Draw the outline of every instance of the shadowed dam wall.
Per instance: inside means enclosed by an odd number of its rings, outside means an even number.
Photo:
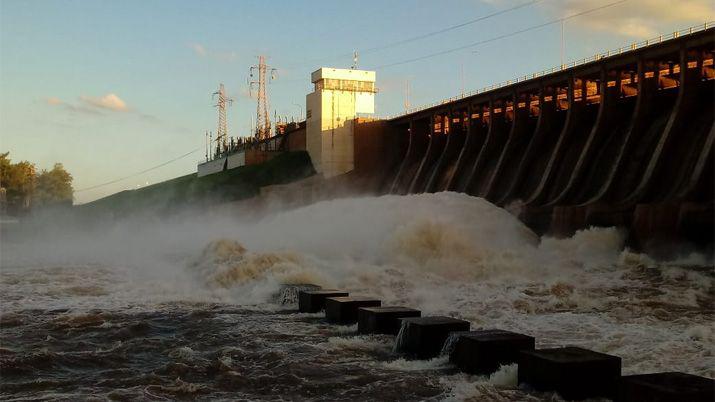
[[[384,133],[397,146],[385,148],[386,171],[381,174],[384,192],[399,194],[445,191],[466,192],[518,212],[519,218],[539,234],[566,236],[588,226],[620,226],[629,230],[630,244],[637,248],[663,251],[686,243],[711,249],[713,240],[713,171],[715,72],[713,61],[715,50],[715,29],[698,32],[507,86],[456,100],[389,120]]]

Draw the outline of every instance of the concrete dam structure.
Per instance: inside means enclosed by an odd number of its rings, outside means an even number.
[[[386,149],[390,156],[384,167],[383,191],[396,194],[448,191],[465,192],[518,212],[519,218],[537,233],[564,236],[589,226],[617,226],[629,229],[630,243],[637,248],[652,248],[685,243],[711,248],[713,237],[714,168],[713,163],[715,92],[715,30],[710,28],[612,55],[595,57],[593,61],[438,105],[388,120]]]

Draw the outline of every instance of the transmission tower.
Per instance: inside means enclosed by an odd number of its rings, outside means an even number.
[[[218,91],[214,92],[212,96],[217,97],[217,102],[214,106],[218,108],[218,123],[216,139],[217,145],[217,149],[219,152],[226,152],[228,149],[227,141],[228,135],[226,111],[227,104],[232,105],[233,99],[226,96],[224,85],[221,83]]]
[[[249,80],[249,92],[252,96],[253,87],[257,85],[257,110],[255,130],[255,135],[257,139],[264,139],[271,136],[271,123],[268,111],[268,99],[266,87],[268,81],[266,77],[267,72],[270,71],[270,80],[275,79],[276,69],[267,65],[265,61],[265,56],[258,56],[259,62],[257,66],[251,66],[249,72],[250,78],[254,78],[254,70],[257,70],[258,76],[258,81]]]

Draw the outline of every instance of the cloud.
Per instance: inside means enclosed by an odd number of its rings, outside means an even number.
[[[42,103],[52,108],[56,108],[66,114],[66,117],[71,117],[71,119],[60,119],[51,123],[66,125],[68,121],[72,123],[72,127],[77,127],[77,124],[85,121],[85,117],[105,119],[111,116],[115,116],[123,121],[136,121],[145,124],[165,127],[170,126],[172,130],[179,132],[191,132],[187,127],[175,126],[154,115],[145,113],[127,105],[127,103],[114,93],[109,93],[103,96],[97,97],[83,95],[78,97],[74,102],[64,100],[60,98],[52,96],[41,99]]]
[[[702,23],[715,18],[715,4],[709,0],[631,0],[624,3],[598,11],[578,19],[578,24],[597,31],[614,32],[624,36],[639,39],[645,39],[655,37],[662,33],[665,25],[676,25],[683,28]],[[555,9],[557,4],[550,5],[553,12],[560,16],[569,15],[604,5],[604,0],[560,0],[556,3],[561,3],[560,11]]]
[[[204,46],[197,43],[189,43],[189,47],[193,50],[196,55],[201,57],[206,56],[206,49]]]
[[[80,101],[87,105],[95,107],[112,111],[125,112],[129,110],[129,109],[126,103],[114,93],[110,93],[100,97],[93,97],[84,95],[80,96]]]
[[[569,20],[565,24],[574,24],[592,31],[607,32],[615,33],[632,39],[644,39],[656,37],[660,34],[665,34],[663,27],[675,25],[682,28],[699,24],[715,19],[715,3],[711,0],[628,0],[628,1]],[[567,16],[606,5],[616,0],[545,0],[534,5],[545,11],[550,15],[558,18]],[[523,1],[507,0],[480,0],[483,2],[502,8],[521,3]]]
[[[146,119],[152,118],[152,116],[142,113],[129,107],[126,102],[117,95],[113,93],[109,93],[105,95],[97,97],[84,95],[81,95],[76,102],[71,102],[65,101],[57,97],[50,97],[44,98],[44,103],[52,107],[57,107],[69,112],[96,115],[106,115],[112,113],[119,112],[123,113],[130,112]]]
[[[91,114],[96,115],[101,114],[100,111],[95,108],[89,107],[86,105],[78,103],[79,104],[74,104],[64,101],[59,98],[55,97],[48,97],[44,99],[44,103],[52,107],[60,108],[69,112],[76,113]]]
[[[49,105],[55,106],[60,105],[62,105],[64,102],[60,99],[56,97],[49,97],[45,99],[45,102]]]
[[[187,45],[193,50],[195,54],[202,57],[206,56],[207,52],[204,46],[200,44],[196,43],[191,43]]]
[[[224,62],[233,62],[238,58],[238,54],[234,51],[218,51],[209,49],[203,45],[198,43],[190,43],[186,45],[193,51],[195,55],[201,58],[208,58]]]

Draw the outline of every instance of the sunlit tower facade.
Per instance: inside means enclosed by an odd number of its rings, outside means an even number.
[[[354,142],[355,118],[360,114],[374,114],[375,84],[376,72],[353,69],[322,68],[312,73],[311,80],[314,85],[314,91],[306,96],[306,146],[316,171],[327,178],[346,173],[354,169]]]

